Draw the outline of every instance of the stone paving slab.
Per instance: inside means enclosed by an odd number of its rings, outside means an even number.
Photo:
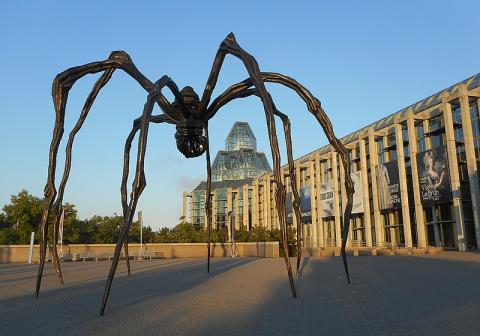
[[[229,258],[213,258],[211,275],[206,275],[206,261],[199,259],[169,259],[146,261],[132,261],[133,276],[127,277],[125,264],[120,262],[105,315],[98,316],[106,276],[110,265],[109,261],[67,263],[63,264],[66,286],[60,286],[51,264],[47,265],[40,298],[33,299],[36,265],[0,264],[0,335],[257,335],[480,335],[480,254],[442,253],[436,256],[408,257],[349,257],[352,280],[352,285],[346,285],[341,258],[304,258],[301,277],[297,279],[298,298],[293,300],[289,288],[283,259]]]

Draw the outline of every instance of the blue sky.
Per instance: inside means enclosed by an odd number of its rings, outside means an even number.
[[[255,56],[262,70],[282,73],[292,76],[311,90],[321,101],[332,121],[337,136],[343,136],[480,71],[478,33],[479,1],[243,1],[185,1],[170,1],[80,1],[76,2],[30,1],[5,1],[0,3],[0,148],[2,155],[0,167],[0,207],[9,202],[10,196],[25,188],[37,196],[42,196],[47,174],[48,154],[54,119],[51,91],[51,83],[56,74],[70,67],[107,58],[111,50],[126,50],[139,68],[153,82],[166,73],[181,87],[190,85],[201,95],[219,44],[230,31],[234,32],[241,46]],[[100,94],[74,145],[73,166],[64,199],[77,205],[80,217],[121,213],[119,188],[121,179],[124,142],[133,120],[141,114],[147,94],[130,78],[118,70],[108,85]],[[145,224],[155,228],[176,225],[181,212],[183,190],[190,190],[205,177],[205,157],[187,160],[176,150],[173,126],[153,125],[149,133],[146,161],[147,187],[140,200],[137,210],[143,210]],[[224,140],[234,121],[248,121],[257,137],[259,150],[265,151],[271,163],[264,113],[257,97],[234,102],[220,111],[210,124],[212,154],[224,147]],[[293,131],[294,155],[298,157],[327,143],[322,131],[297,97],[286,89],[273,85],[269,87],[279,109],[290,115]],[[89,76],[78,82],[70,94],[66,120],[66,133],[70,130],[77,118],[84,101],[97,76]],[[215,94],[246,77],[246,71],[237,59],[227,57]],[[58,172],[62,171],[64,141],[60,150]]]

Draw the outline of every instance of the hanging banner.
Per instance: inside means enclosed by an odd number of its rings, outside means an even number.
[[[306,187],[299,190],[300,206],[301,217],[303,224],[309,224],[312,222],[311,211],[311,196],[310,187]],[[286,204],[287,220],[287,224],[293,224],[293,218],[294,214],[293,212],[292,193],[290,192],[286,194]]]
[[[312,220],[311,207],[311,190],[309,186],[303,188],[301,188],[299,192],[300,202],[300,207],[302,222],[305,224],[311,224]]]
[[[319,211],[322,218],[327,217],[332,217],[335,215],[334,210],[334,192],[332,182],[331,180],[326,180],[328,181],[321,182],[319,188],[319,193],[320,207]]]
[[[353,199],[352,214],[357,214],[364,213],[363,193],[362,182],[362,174],[361,170],[351,174],[351,177],[354,184],[354,192]]]
[[[449,171],[447,151],[445,146],[442,146],[416,154],[419,180],[420,194],[422,205],[431,205],[437,203],[444,203],[452,200],[452,195],[450,185],[450,176]]]
[[[286,195],[286,200],[285,204],[287,216],[286,221],[288,225],[292,225],[293,223],[293,212],[292,193],[290,192],[289,191]]]
[[[383,164],[379,164],[376,168],[377,179],[378,195],[379,206],[381,210],[393,209],[401,207],[401,200],[399,179],[398,162],[395,160]]]

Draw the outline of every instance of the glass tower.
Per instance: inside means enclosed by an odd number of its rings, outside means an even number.
[[[213,226],[219,228],[224,227],[227,219],[227,202],[228,188],[238,188],[245,184],[251,183],[253,179],[266,172],[270,172],[271,168],[263,152],[257,152],[256,138],[247,122],[235,122],[228,135],[225,141],[225,149],[218,152],[212,164],[212,192],[214,195],[212,202],[212,206],[215,210],[213,214],[214,218],[212,220]],[[194,225],[205,226],[205,200],[206,182],[202,181],[192,192],[192,221]],[[243,223],[243,202],[241,202],[241,206],[235,211],[239,218],[239,222]],[[242,190],[237,197],[243,198]]]

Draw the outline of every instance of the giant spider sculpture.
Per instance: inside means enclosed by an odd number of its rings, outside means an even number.
[[[300,202],[295,176],[290,129],[290,122],[287,116],[276,109],[274,102],[265,87],[265,82],[277,83],[292,89],[305,101],[308,109],[322,126],[331,145],[340,155],[345,173],[345,189],[347,197],[343,220],[342,246],[341,251],[348,282],[350,282],[346,260],[345,249],[348,234],[353,195],[353,183],[350,176],[350,161],[347,150],[339,140],[335,137],[331,123],[318,100],[307,89],[290,77],[277,73],[261,72],[255,59],[241,48],[231,32],[222,42],[216,54],[201,100],[191,87],[187,86],[180,91],[174,81],[165,75],[153,84],[138,70],[127,53],[122,51],[113,51],[107,60],[87,64],[71,68],[57,75],[53,82],[52,93],[56,115],[49,157],[48,177],[44,192],[45,202],[40,227],[40,260],[36,284],[36,298],[39,294],[47,249],[48,227],[47,223],[50,216],[54,217],[54,236],[52,249],[53,259],[57,275],[63,285],[63,279],[57,249],[60,219],[62,211],[62,201],[71,166],[71,150],[76,135],[82,126],[98,93],[107,83],[115,70],[121,69],[135,79],[148,93],[142,116],[134,121],[133,127],[125,142],[123,174],[121,185],[121,200],[123,211],[123,225],[118,238],[104,293],[100,314],[103,315],[123,246],[129,275],[130,273],[127,238],[138,200],[146,185],[144,170],[144,163],[149,123],[167,123],[176,125],[176,142],[178,150],[187,158],[196,157],[206,152],[207,178],[206,205],[207,247],[208,252],[207,273],[210,269],[211,192],[211,170],[208,131],[208,122],[220,108],[234,99],[255,95],[261,99],[265,113],[273,162],[274,181],[276,185],[275,197],[289,281],[293,297],[297,296],[288,251],[285,201],[286,197],[286,189],[281,177],[280,155],[274,120],[274,116],[278,116],[283,123],[288,159],[288,165],[293,196],[293,207],[297,223],[297,275],[299,270],[302,248],[302,224],[299,206]],[[65,111],[69,91],[77,80],[88,74],[93,74],[103,72],[95,84],[86,101],[76,124],[70,133],[66,147],[66,156],[64,170],[58,191],[55,186],[55,176],[58,148],[63,135]],[[242,60],[250,77],[230,87],[210,103],[212,93],[215,87],[224,58],[228,53]],[[127,202],[127,183],[129,172],[129,158],[131,145],[135,136],[140,130],[135,175],[129,200]],[[161,93],[165,87],[171,91],[175,98],[172,104]],[[158,104],[164,114],[152,115],[154,103]]]

